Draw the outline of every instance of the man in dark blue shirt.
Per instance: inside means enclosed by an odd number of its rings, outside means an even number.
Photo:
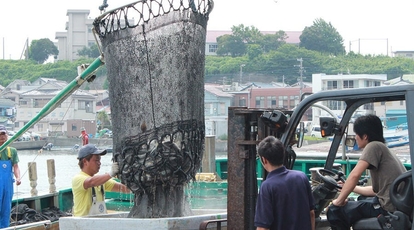
[[[269,136],[262,140],[258,146],[258,153],[262,164],[265,170],[269,173],[266,179],[261,185],[257,201],[255,219],[255,225],[258,230],[266,229],[277,230],[315,230],[315,224],[314,202],[309,181],[307,177],[303,172],[292,170],[287,170],[283,163],[285,152],[282,142],[273,136]]]

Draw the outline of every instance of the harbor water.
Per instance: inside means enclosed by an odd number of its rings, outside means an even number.
[[[38,195],[49,194],[49,181],[47,169],[47,160],[54,159],[55,163],[55,174],[56,172],[55,182],[56,190],[71,188],[72,179],[80,170],[77,158],[77,152],[72,150],[69,148],[56,150],[56,148],[50,151],[44,150],[41,153],[37,150],[18,150],[19,160],[19,166],[21,173],[22,184],[18,186],[14,185],[14,194],[13,199],[25,198],[31,196],[31,190],[28,166],[29,162],[36,162],[37,174],[37,187]],[[227,185],[224,181],[223,183],[213,183],[214,186],[205,187],[205,184],[192,184],[188,187],[193,191],[187,191],[192,197],[190,202],[191,208],[204,209],[226,209],[227,205]],[[102,174],[110,171],[112,163],[112,153],[108,153],[101,157],[101,166],[98,174]],[[225,153],[218,153],[218,157],[223,157]]]
[[[20,159],[19,166],[21,173],[21,185],[17,186],[14,183],[14,195],[13,199],[30,196],[31,190],[28,166],[29,162],[36,162],[37,174],[37,190],[39,195],[49,193],[49,184],[47,168],[47,160],[54,159],[55,163],[55,170],[56,176],[55,181],[56,190],[72,187],[71,186],[72,177],[76,175],[80,170],[77,158],[77,151],[74,151],[68,148],[68,149],[46,151],[44,150],[40,152],[37,150],[18,150],[19,161]],[[110,172],[112,161],[112,153],[108,153],[101,157],[101,165],[99,173]]]

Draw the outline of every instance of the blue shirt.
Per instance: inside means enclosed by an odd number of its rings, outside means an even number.
[[[287,170],[284,166],[270,172],[265,180],[261,185],[260,191],[257,199],[255,219],[255,226],[258,227],[268,228],[274,230],[311,230],[310,210],[314,210],[314,202],[308,177],[302,172],[294,170]]]

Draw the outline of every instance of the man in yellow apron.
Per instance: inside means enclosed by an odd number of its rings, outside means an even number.
[[[16,184],[19,185],[21,184],[20,176],[20,172],[18,164],[19,160],[16,148],[8,147],[0,153],[0,228],[4,228],[9,227],[10,223],[11,204],[13,196],[13,172],[16,179]],[[0,146],[4,144],[8,140],[7,131],[4,125],[0,125]]]
[[[108,152],[104,149],[98,149],[94,144],[87,144],[80,149],[78,153],[79,166],[81,170],[72,180],[72,189],[74,201],[73,216],[81,216],[102,214],[106,214],[106,209],[104,192],[106,191],[127,192],[131,191],[124,185],[112,179],[119,171],[119,167],[117,162],[113,163],[110,173],[96,175],[99,171],[101,163],[101,156]]]

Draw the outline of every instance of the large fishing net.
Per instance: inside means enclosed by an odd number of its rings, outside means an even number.
[[[134,206],[129,217],[163,217],[182,216],[188,214],[185,206],[184,187],[195,175],[200,167],[204,143],[204,59],[206,28],[208,17],[213,5],[212,0],[145,0],[132,3],[101,15],[94,22],[94,29],[100,37],[108,70],[109,92],[114,135],[114,157],[120,166],[120,178],[135,194]]]

